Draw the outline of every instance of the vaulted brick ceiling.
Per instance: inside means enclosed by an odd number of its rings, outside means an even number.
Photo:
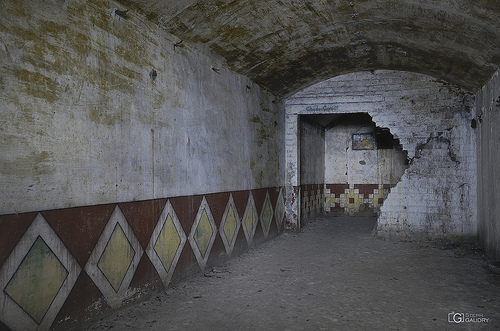
[[[483,86],[500,65],[500,1],[492,0],[309,0],[119,0],[125,8],[138,11],[184,42],[206,49],[223,57],[229,68],[246,76],[277,95],[287,96],[312,84],[344,73],[366,70],[389,69],[409,71],[426,74],[474,91]]]

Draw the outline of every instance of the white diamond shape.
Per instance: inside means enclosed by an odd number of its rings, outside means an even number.
[[[162,280],[163,284],[167,287],[170,281],[187,239],[177,216],[169,200],[167,202],[154,230],[146,251],[146,252]],[[168,216],[170,216],[176,229],[180,239],[180,243],[174,257],[168,270],[164,266],[161,260],[155,250],[155,245],[167,220]]]
[[[241,223],[232,194],[230,194],[229,200],[222,218],[222,220],[219,231],[227,253],[229,255],[232,253],[236,240],[239,230]],[[232,238],[227,238],[224,228],[230,211],[231,208],[234,213],[236,220],[236,228]]]
[[[250,192],[246,208],[242,220],[242,225],[245,236],[248,244],[251,244],[252,241],[255,233],[256,227],[258,220],[258,216],[253,197],[252,192]],[[253,216],[256,218],[255,223],[249,232],[248,230],[245,222],[249,213],[253,213]]]
[[[118,206],[116,206],[101,235],[84,269],[102,293],[108,303],[112,308],[116,308],[120,307],[124,299],[126,299],[128,294],[128,289],[139,262],[143,254],[143,250],[138,240],[135,236],[132,229]],[[131,263],[117,291],[114,289],[106,277],[97,265],[117,224],[119,224],[135,253]]]
[[[278,228],[278,230],[280,233],[282,229],[283,219],[285,212],[285,208],[283,195],[283,191],[281,188],[280,191],[276,204],[275,211],[275,216]]]
[[[62,306],[69,295],[81,271],[81,267],[41,214],[38,214],[20,240],[0,269],[0,318],[4,324],[13,330],[48,330],[53,322]],[[68,272],[67,276],[40,323],[38,324],[3,291],[15,273],[35,241],[40,236],[45,243],[51,250]]]
[[[273,211],[272,203],[271,203],[268,190],[267,192],[266,190],[266,197],[262,206],[260,218],[262,228],[264,232],[264,237],[267,238],[269,233],[270,227],[272,223]],[[266,210],[266,206],[269,206],[269,209],[270,215],[265,215]],[[265,220],[266,216],[270,218],[266,227]]]
[[[214,220],[208,203],[204,196],[202,201],[197,214],[190,233],[188,239],[199,264],[202,270],[204,270],[208,260],[210,253],[212,247],[217,233],[217,228]],[[210,239],[204,257],[199,248],[197,243],[194,238],[196,230],[200,222],[203,212],[205,212],[208,218],[208,220],[212,229],[212,234]]]

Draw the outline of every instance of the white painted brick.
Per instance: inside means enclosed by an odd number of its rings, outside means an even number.
[[[378,230],[380,235],[405,237],[418,235],[431,236],[462,236],[475,235],[477,221],[476,208],[476,133],[469,124],[475,115],[474,98],[469,93],[448,85],[443,88],[443,84],[431,77],[404,72],[378,71],[373,75],[369,73],[357,73],[336,77],[330,80],[320,83],[320,95],[315,94],[317,86],[312,86],[285,101],[287,113],[306,113],[306,108],[315,105],[319,110],[323,107],[334,109],[333,113],[366,112],[370,114],[377,126],[389,128],[392,134],[399,139],[412,162],[397,185],[392,190],[382,206],[378,222]],[[459,186],[465,183],[469,189],[460,191]],[[300,98],[302,94],[307,95],[307,99]],[[452,158],[456,158],[460,163],[453,162]],[[430,225],[428,220],[435,220]]]

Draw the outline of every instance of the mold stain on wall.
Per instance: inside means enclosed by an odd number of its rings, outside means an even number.
[[[59,99],[58,92],[59,88],[59,84],[52,79],[37,72],[29,71],[25,69],[16,69],[13,74],[18,78],[22,85],[26,93],[34,97],[44,99],[49,103],[53,103]]]

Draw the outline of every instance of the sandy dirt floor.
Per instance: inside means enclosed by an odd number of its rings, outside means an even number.
[[[330,330],[500,330],[500,276],[487,268],[482,251],[476,245],[447,242],[406,242],[381,240],[372,235],[375,218],[360,218],[320,217],[306,225],[300,234],[287,233],[222,265],[155,295],[148,300],[117,312],[84,329],[89,330]]]

